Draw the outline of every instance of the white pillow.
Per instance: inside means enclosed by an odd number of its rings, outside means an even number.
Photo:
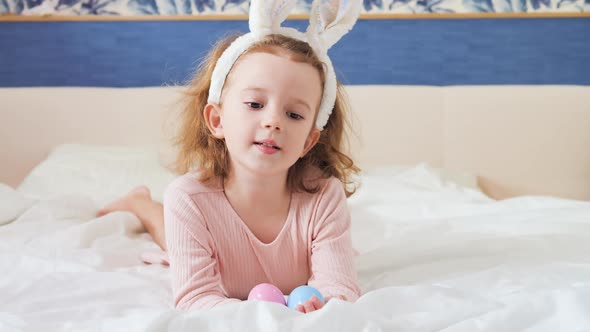
[[[362,172],[357,181],[360,185],[355,194],[349,199],[349,203],[357,203],[362,204],[379,202],[384,205],[390,206],[398,204],[408,205],[425,204],[446,204],[450,202],[487,201],[491,199],[485,195],[477,184],[477,177],[471,174],[432,167],[425,163],[421,163],[413,166],[394,166],[369,169]]]
[[[138,185],[144,185],[149,188],[154,199],[161,201],[165,187],[176,177],[162,165],[162,159],[156,147],[121,147],[78,144],[64,144],[53,149],[47,158],[34,168],[17,189],[22,194],[34,199],[47,199],[57,196],[77,194],[91,197],[100,204],[105,204],[125,194]],[[436,193],[444,195],[462,190],[479,191],[474,175],[434,168],[424,164],[411,166],[401,166],[377,168],[364,172],[360,178],[361,186],[358,193],[350,199],[363,201],[362,197],[368,194],[370,198],[376,193],[390,193],[386,197],[380,196],[387,201],[414,200],[408,193],[417,191],[431,194]]]
[[[175,175],[164,167],[156,148],[144,147],[120,147],[77,144],[64,144],[53,149],[47,158],[34,168],[17,189],[22,194],[35,199],[46,199],[63,195],[78,194],[91,197],[99,204],[103,205],[125,194],[138,185],[146,185],[151,191],[154,199],[161,201],[165,187],[174,179]]]
[[[436,168],[423,163],[413,166],[396,166],[365,170],[360,177],[360,186],[355,194],[348,199],[352,220],[352,238],[354,248],[360,253],[365,253],[385,245],[395,239],[405,227],[467,215],[473,211],[479,211],[482,204],[493,203],[492,199],[486,196],[477,185],[475,175]]]
[[[20,216],[24,211],[34,203],[34,201],[25,197],[21,194],[16,191],[11,187],[7,185],[0,183],[0,225],[6,224],[14,220]]]
[[[385,178],[394,179],[401,183],[412,184],[418,187],[427,188],[434,190],[445,188],[459,187],[479,191],[481,190],[477,183],[477,178],[474,174],[433,167],[425,163],[420,163],[415,165],[401,166],[386,166],[373,168],[362,171],[360,181],[369,178]]]
[[[466,206],[483,204],[492,202],[494,200],[484,194],[477,185],[476,176],[432,167],[427,164],[423,163],[414,166],[406,167],[399,166],[367,170],[362,173],[359,180],[360,185],[355,194],[347,200],[353,214],[360,213],[368,217],[367,213],[374,216],[386,216],[388,220],[404,221],[437,217],[449,217],[464,213]]]

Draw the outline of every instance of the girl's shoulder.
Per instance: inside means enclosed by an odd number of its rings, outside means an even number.
[[[326,220],[332,220],[335,216],[339,218],[345,215],[347,208],[346,195],[343,183],[337,178],[333,176],[319,176],[315,175],[307,178],[306,188],[312,189],[312,192],[298,192],[297,206],[300,210],[300,214],[304,215],[313,226],[316,232],[319,228],[315,227],[321,225]],[[347,218],[340,218],[345,222]]]
[[[166,190],[167,191],[183,192],[189,195],[192,195],[202,193],[210,193],[223,191],[221,179],[217,178],[212,178],[204,180],[201,177],[199,171],[191,171],[174,179],[168,186]]]
[[[333,176],[326,177],[320,169],[316,168],[312,168],[307,170],[304,178],[305,187],[314,189],[315,193],[310,193],[311,197],[320,198],[326,196],[340,196],[340,194],[345,194],[344,189],[343,183],[337,178]]]

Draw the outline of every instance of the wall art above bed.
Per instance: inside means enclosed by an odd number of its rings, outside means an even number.
[[[0,0],[0,14],[37,15],[47,14],[66,15],[122,15],[126,16],[147,15],[173,15],[248,14],[249,0]],[[590,11],[590,0],[433,0],[358,0],[363,2],[363,13],[392,13],[410,14],[415,13],[514,13],[581,12]],[[305,14],[309,12],[312,0],[298,0],[295,13]]]

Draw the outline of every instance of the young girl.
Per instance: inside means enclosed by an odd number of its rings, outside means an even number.
[[[247,36],[225,38],[213,48],[189,86],[178,140],[179,152],[177,166],[181,176],[171,183],[165,191],[163,205],[152,200],[148,188],[140,187],[100,211],[99,216],[114,211],[129,211],[136,214],[154,239],[168,254],[175,305],[181,309],[206,308],[246,299],[250,290],[259,283],[271,283],[287,294],[300,285],[308,284],[319,290],[327,301],[334,299],[355,301],[360,294],[354,264],[350,233],[350,217],[345,198],[353,193],[346,188],[352,174],[359,170],[342,150],[347,105],[329,64],[321,60],[311,43],[281,34],[269,33],[248,42],[229,64],[224,64],[224,54],[229,53]],[[296,308],[305,313],[320,309],[323,305],[316,296]],[[335,100],[327,98],[332,93]],[[253,8],[259,3],[252,1]]]

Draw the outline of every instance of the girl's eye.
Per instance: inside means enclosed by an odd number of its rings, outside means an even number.
[[[263,108],[263,105],[261,103],[255,102],[246,102],[245,104],[250,108],[255,109],[259,109]]]
[[[288,117],[293,118],[291,119],[299,120],[304,118],[300,115],[296,113],[291,112],[287,112]]]

